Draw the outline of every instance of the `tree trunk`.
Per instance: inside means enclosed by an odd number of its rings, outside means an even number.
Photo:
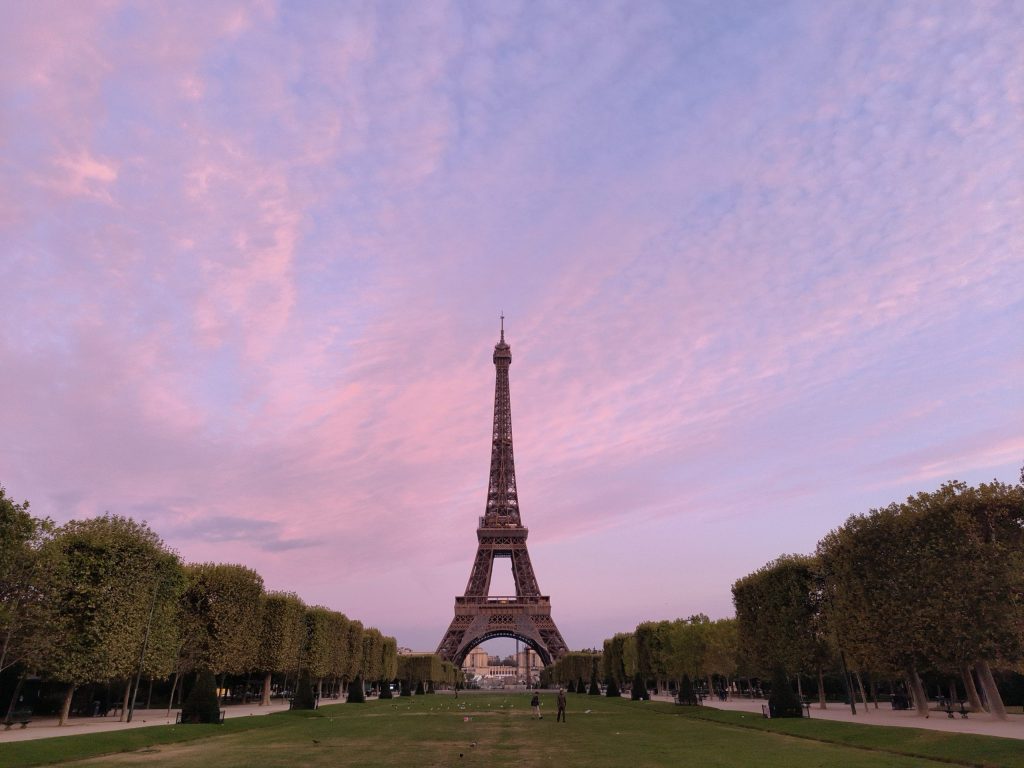
[[[174,702],[174,696],[179,684],[180,676],[180,672],[175,669],[174,675],[174,679],[168,701],[167,715],[168,719]]]
[[[877,681],[872,677],[869,681],[869,687],[873,705],[876,710],[878,709],[878,690]]]
[[[6,632],[2,649],[0,652],[0,673],[5,669],[4,665],[14,628],[15,624],[15,620],[11,619],[10,623]]]
[[[861,675],[859,670],[854,672],[854,676],[856,680],[858,689],[860,693],[860,696],[865,713],[867,713],[868,707],[867,699]]]
[[[317,685],[317,700],[322,699],[323,687],[323,677],[319,677]]]
[[[823,671],[819,666],[818,671],[818,687],[819,709],[827,709]]]
[[[270,706],[271,700],[272,672],[267,671],[265,675],[262,690],[262,696],[260,706]]]
[[[152,676],[149,679],[148,685],[146,705],[147,710],[151,708],[153,687],[154,680]]]
[[[122,702],[121,714],[120,715],[119,722],[124,722],[127,714],[129,704],[132,685],[130,678],[126,683],[125,691]]]
[[[961,667],[960,671],[967,698],[972,711],[979,712],[983,710],[982,703],[975,685],[972,673],[969,665],[965,663]]]
[[[916,666],[912,666],[908,671],[908,689],[911,693],[917,714],[926,718],[929,718],[928,700],[921,680],[916,670]]]
[[[796,676],[797,688],[797,693],[799,698],[802,703],[804,699],[802,688],[801,676],[798,672]]]
[[[959,700],[956,682],[955,678],[951,678],[949,681],[949,700],[951,705],[958,702]]]
[[[69,684],[66,691],[60,714],[58,725],[63,726],[66,722],[69,716],[71,706],[73,697],[76,687],[74,684]]]
[[[1000,693],[999,692],[992,673],[991,668],[987,661],[982,660],[977,662],[976,667],[981,685],[985,693],[986,698],[989,703],[989,710],[991,715],[995,718],[1001,720],[1006,720],[1007,716]]]
[[[7,723],[11,722],[13,717],[13,713],[17,705],[19,695],[20,695],[27,672],[23,672],[18,678],[14,691],[9,704],[4,722]]]
[[[713,684],[713,676],[710,672],[707,675],[708,692],[709,700],[714,700],[715,690]]]

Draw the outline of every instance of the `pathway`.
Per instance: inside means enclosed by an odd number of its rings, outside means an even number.
[[[1017,739],[1024,739],[1024,715],[1010,715],[1008,721],[1000,721],[985,713],[970,713],[966,720],[958,715],[951,719],[944,711],[932,711],[929,717],[925,718],[917,715],[915,710],[893,710],[888,703],[879,704],[879,708],[875,709],[873,704],[869,704],[867,710],[858,702],[856,716],[852,715],[849,705],[831,702],[825,710],[819,709],[818,703],[811,703],[810,718],[851,722],[870,725],[880,725],[993,736]],[[750,699],[739,697],[723,702],[719,701],[707,702],[706,706],[724,710],[747,712],[762,718],[762,705],[768,704],[766,699]],[[657,695],[656,700],[671,701],[672,697]]]
[[[33,718],[32,722],[24,729],[17,724],[5,732],[0,725],[0,744],[9,742],[110,731],[159,725],[174,724],[178,708],[172,709],[169,717],[166,708],[159,709],[136,709],[131,723],[118,721],[119,716],[93,717],[71,717],[63,727],[58,725],[58,718],[54,717]],[[288,710],[288,701],[274,698],[269,706],[260,706],[256,704],[237,704],[224,706],[225,718],[264,715]],[[326,699],[324,704],[341,702],[341,700]]]

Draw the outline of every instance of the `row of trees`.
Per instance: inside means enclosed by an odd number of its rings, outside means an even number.
[[[432,653],[418,653],[398,656],[397,673],[401,695],[406,696],[433,692],[434,684],[440,684],[451,688],[461,684],[463,675],[457,666]]]
[[[545,687],[550,684],[564,686],[570,692],[600,694],[599,677],[601,670],[602,653],[594,651],[569,652],[542,671],[540,683]]]
[[[66,685],[60,723],[68,716],[75,690],[85,684],[118,681],[137,685],[142,676],[159,680],[174,676],[174,688],[182,677],[202,671],[219,675],[264,674],[263,702],[269,702],[272,674],[304,674],[323,692],[324,685],[341,686],[353,680],[389,681],[397,675],[397,642],[327,607],[305,605],[295,593],[265,592],[261,575],[246,566],[208,563],[184,564],[147,525],[114,515],[72,521],[60,527],[31,515],[28,502],[17,503],[0,487],[0,673],[15,667],[21,670],[8,713],[13,709],[23,680],[30,672]],[[133,685],[125,685],[125,707]]]
[[[743,664],[764,674],[780,668],[791,675],[818,674],[821,697],[823,672],[844,668],[844,680],[866,706],[865,678],[872,693],[877,680],[902,680],[920,714],[927,714],[928,701],[920,676],[926,672],[943,676],[950,682],[950,698],[956,701],[959,683],[973,709],[987,708],[996,717],[1005,718],[1005,711],[992,669],[1019,671],[1024,653],[1024,487],[994,482],[972,487],[958,481],[850,519],[821,539],[813,555],[785,555],[734,583],[733,590]]]
[[[668,690],[671,685],[680,691],[689,690],[693,680],[706,679],[709,691],[714,689],[713,676],[718,675],[727,679],[735,675],[737,668],[737,628],[735,619],[710,620],[704,613],[684,619],[642,622],[630,633],[620,633],[604,641],[601,659],[602,670],[610,695],[618,695],[618,690],[629,680],[633,698],[646,697],[648,682],[660,690]]]

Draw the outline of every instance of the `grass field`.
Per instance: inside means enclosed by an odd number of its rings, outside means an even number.
[[[497,766],[618,767],[674,766],[692,762],[707,766],[757,766],[761,768],[793,768],[827,766],[912,768],[958,765],[1024,768],[1024,746],[1015,740],[813,720],[766,720],[752,715],[701,708],[684,708],[665,703],[569,695],[569,723],[555,723],[553,695],[542,695],[545,716],[540,722],[530,717],[528,694],[451,696],[440,695],[327,706],[313,712],[230,719],[222,726],[167,726],[13,743],[0,745],[0,768],[53,764],[89,766],[199,766],[275,768],[279,766]]]

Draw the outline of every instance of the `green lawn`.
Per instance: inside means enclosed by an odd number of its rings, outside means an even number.
[[[555,723],[553,694],[542,695],[544,720],[531,720],[527,695],[465,695],[457,700],[445,695],[422,696],[356,705],[331,705],[310,713],[288,713],[228,720],[224,726],[165,726],[0,745],[0,768],[52,764],[131,766],[257,766],[261,768],[305,765],[346,766],[556,766],[560,768],[675,766],[692,763],[704,766],[758,766],[762,768],[797,768],[816,766],[923,768],[953,765],[1024,767],[1024,743],[1012,740],[810,720],[767,720],[748,714],[570,694],[568,724]]]

